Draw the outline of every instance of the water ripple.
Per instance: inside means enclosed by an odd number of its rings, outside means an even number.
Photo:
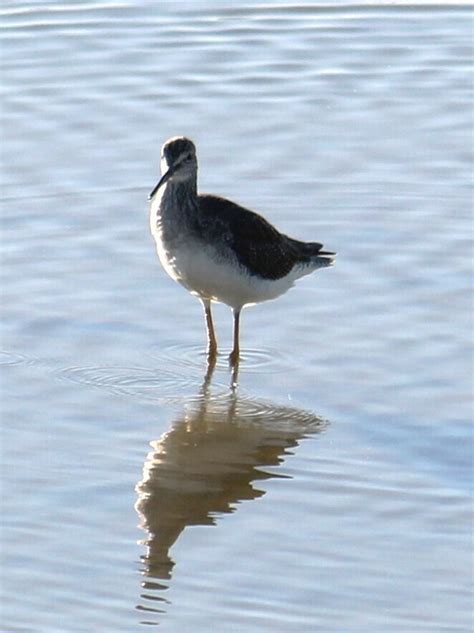
[[[24,364],[32,364],[36,361],[20,353],[14,352],[9,352],[0,350],[0,366],[10,366]]]
[[[201,373],[206,361],[206,353],[202,345],[183,343],[172,343],[152,346],[147,355],[165,365],[171,364],[176,367],[200,369]],[[259,372],[263,370],[267,373],[279,373],[287,370],[289,355],[285,355],[281,350],[272,348],[262,349],[253,349],[245,348],[241,353],[240,366],[246,373]],[[228,356],[231,349],[225,349],[218,355],[216,365],[217,369],[224,369],[229,367]]]
[[[149,401],[165,401],[169,402],[182,397],[183,392],[191,388],[195,390],[196,380],[191,376],[185,377],[182,373],[161,368],[102,366],[74,366],[60,369],[54,372],[55,376],[60,379],[69,381],[77,384],[89,386],[107,391],[116,395],[132,397]]]
[[[229,406],[229,399],[217,398],[213,395],[209,400],[210,406],[206,413],[207,419],[222,419],[224,411],[232,409],[232,420],[236,423],[250,425],[258,423],[260,428],[270,427],[274,432],[298,428],[304,434],[324,431],[329,426],[329,421],[311,411],[278,404],[248,396],[235,398],[233,402],[235,406]]]

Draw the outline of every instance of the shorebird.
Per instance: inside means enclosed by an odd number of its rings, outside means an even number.
[[[195,145],[190,139],[180,136],[167,140],[162,147],[161,160],[162,176],[150,194],[150,225],[160,261],[169,276],[201,300],[204,309],[208,342],[208,360],[216,360],[217,344],[211,309],[211,302],[219,302],[229,305],[233,311],[233,348],[229,358],[232,365],[237,365],[239,358],[239,329],[241,308],[276,298],[283,294],[300,278],[320,268],[332,266],[336,254],[323,249],[322,243],[298,241],[281,233],[260,215],[224,198],[208,194],[197,194],[197,173],[198,167]]]

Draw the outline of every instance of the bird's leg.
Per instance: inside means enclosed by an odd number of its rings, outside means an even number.
[[[239,361],[240,352],[239,341],[239,334],[240,316],[241,308],[233,310],[234,323],[233,336],[233,349],[229,357],[230,364],[236,366]]]
[[[208,345],[207,349],[208,359],[211,363],[214,360],[217,354],[217,341],[214,328],[211,309],[211,301],[206,299],[202,299],[202,303],[204,308],[206,324],[208,341]]]

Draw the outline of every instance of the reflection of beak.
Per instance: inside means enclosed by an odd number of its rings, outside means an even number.
[[[176,167],[170,167],[167,172],[165,172],[159,181],[148,196],[148,199],[151,200],[161,186],[166,183],[169,178],[173,175],[176,169]]]

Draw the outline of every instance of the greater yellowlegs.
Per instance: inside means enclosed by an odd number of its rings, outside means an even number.
[[[208,338],[208,358],[215,359],[217,352],[217,343],[210,306],[213,301],[225,303],[232,308],[234,317],[233,348],[229,358],[232,364],[237,364],[239,357],[239,330],[240,314],[243,307],[276,298],[286,292],[297,279],[316,270],[333,264],[335,253],[322,250],[322,244],[315,242],[302,242],[282,234],[261,216],[225,198],[197,192],[197,165],[196,148],[192,141],[184,137],[173,137],[163,144],[161,159],[161,178],[150,194],[150,225],[161,263],[168,274],[203,302]]]

